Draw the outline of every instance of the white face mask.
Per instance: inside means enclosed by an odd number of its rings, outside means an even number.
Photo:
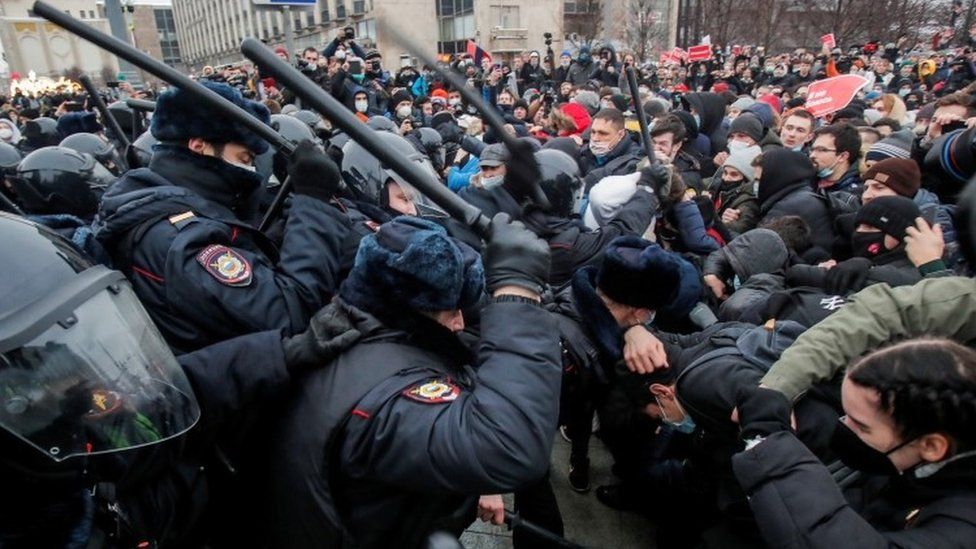
[[[368,110],[368,100],[356,100],[355,103],[355,108],[357,112],[364,113]]]
[[[340,60],[344,60],[346,56],[346,54],[345,50],[336,50],[335,54],[334,54],[337,59]]]
[[[404,106],[397,107],[396,112],[397,118],[404,119],[408,117],[412,114],[412,108],[409,106],[404,105]]]
[[[497,176],[482,177],[481,182],[484,189],[488,190],[493,189],[501,185],[504,181],[504,175],[495,175]]]
[[[0,127],[0,139],[5,141],[9,141],[13,137],[13,133],[11,129],[7,127]]]
[[[453,107],[458,105],[461,103],[461,99],[456,97],[452,97],[448,99],[448,105],[452,106]]]
[[[728,148],[730,152],[734,152],[748,148],[750,145],[745,142],[737,140],[733,140],[728,142]]]
[[[560,64],[564,68],[569,66],[570,64],[570,60],[566,59],[561,59]]]
[[[589,146],[590,151],[597,157],[602,157],[609,153],[612,147],[610,142],[600,142],[590,141]]]

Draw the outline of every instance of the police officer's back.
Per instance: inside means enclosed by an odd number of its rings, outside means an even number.
[[[329,363],[304,379],[290,401],[271,451],[274,461],[268,476],[269,545],[276,547],[418,546],[431,531],[443,527],[459,534],[466,524],[446,520],[470,503],[470,523],[478,494],[507,492],[540,478],[548,470],[550,449],[557,419],[560,375],[558,333],[552,317],[537,304],[548,269],[548,249],[544,242],[502,214],[494,219],[484,270],[475,250],[450,239],[442,227],[423,219],[399,217],[362,240],[355,265],[332,304],[314,318],[310,329],[317,337],[307,351],[307,360]],[[485,272],[494,301],[481,311],[481,340],[474,355],[451,333],[464,327],[459,309],[472,306],[481,298]],[[477,374],[465,366],[478,364]]]
[[[339,173],[334,164],[309,142],[301,144],[292,156],[289,171],[295,189],[280,251],[266,236],[248,225],[250,197],[261,181],[250,162],[268,148],[267,143],[235,121],[215,115],[180,89],[161,94],[152,123],[152,134],[159,140],[148,168],[130,171],[104,195],[95,227],[97,239],[108,249],[115,266],[126,273],[169,344],[178,351],[189,351],[244,333],[281,328],[292,334],[306,326],[311,315],[327,302],[337,285],[338,249],[348,229],[345,217],[327,203],[339,184]],[[238,91],[223,84],[204,84],[267,123],[270,115],[263,105],[243,99]]]

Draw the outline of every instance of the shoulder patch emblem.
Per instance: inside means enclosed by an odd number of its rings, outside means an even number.
[[[449,379],[434,379],[432,380],[427,380],[414,384],[402,392],[403,396],[419,402],[430,404],[444,403],[454,401],[460,394],[460,390],[459,386]]]
[[[252,280],[252,271],[251,266],[241,254],[226,246],[220,245],[210,245],[200,252],[196,257],[197,262],[212,276],[223,284],[235,287],[241,287],[249,285]]]

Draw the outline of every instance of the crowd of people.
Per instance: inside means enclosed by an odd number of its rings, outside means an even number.
[[[405,66],[393,72],[345,28],[325,47],[274,51],[347,107],[380,144],[492,220],[487,230],[466,225],[287,88],[249,63],[204,68],[196,80],[295,143],[290,155],[277,151],[240,121],[216,114],[189,89],[138,90],[125,83],[104,89],[105,112],[78,87],[0,99],[0,272],[5,283],[0,293],[0,477],[11,494],[0,506],[0,547],[443,547],[477,519],[500,524],[507,520],[502,494],[513,494],[516,514],[560,537],[566,531],[552,487],[551,468],[563,468],[575,493],[591,492],[589,449],[595,437],[610,452],[615,483],[594,488],[599,505],[641,514],[656,525],[657,547],[976,547],[976,233],[976,92],[976,51],[899,43],[771,54],[754,47],[714,48],[710,61],[690,63],[669,56],[659,64],[592,44],[561,53],[528,51],[503,61],[463,54],[437,67]],[[856,73],[868,82],[845,107],[818,117],[804,106],[811,82]],[[559,546],[531,529],[515,528],[516,548]],[[487,107],[467,101],[443,74],[454,71]],[[280,214],[265,215],[285,181],[292,189]],[[572,447],[568,464],[550,457],[557,436]],[[480,108],[494,109],[505,125],[492,126]],[[638,72],[637,94],[626,83],[630,66]],[[155,101],[151,110],[127,103],[127,97]]]

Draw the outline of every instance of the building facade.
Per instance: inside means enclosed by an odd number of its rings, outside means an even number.
[[[0,5],[0,41],[7,64],[7,76],[17,73],[24,76],[32,72],[39,76],[57,78],[79,70],[86,72],[98,79],[118,71],[118,63],[115,57],[95,46],[40,18],[34,17],[31,0],[4,0]],[[96,0],[54,0],[49,3],[76,18],[85,21],[105,32],[109,31],[108,21],[101,17]]]
[[[543,33],[550,32],[554,35],[553,49],[561,48],[563,32],[563,4],[561,0],[538,0],[531,2],[516,0],[319,0],[314,8],[292,8],[286,11],[276,7],[255,6],[248,0],[173,0],[176,25],[185,61],[196,70],[203,66],[239,62],[242,58],[238,48],[244,37],[255,37],[271,45],[283,44],[285,39],[285,16],[290,19],[294,33],[293,45],[297,51],[309,47],[321,48],[347,26],[354,28],[357,41],[365,47],[378,49],[384,58],[386,67],[391,70],[416,62],[404,49],[383,32],[384,25],[394,25],[397,32],[423,49],[426,55],[464,51],[467,40],[474,40],[491,53],[502,56],[522,50],[545,49]]]

